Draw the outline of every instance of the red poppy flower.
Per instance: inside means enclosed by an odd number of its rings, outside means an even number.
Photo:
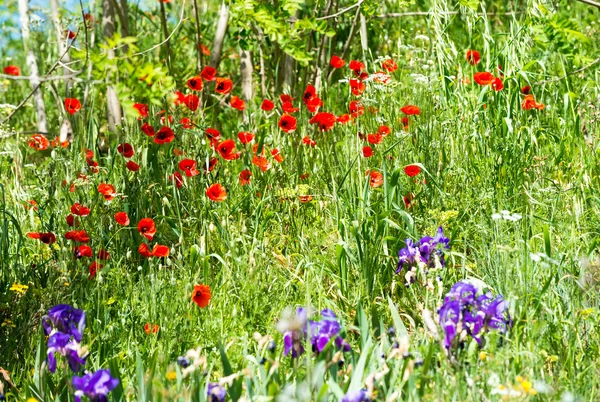
[[[205,130],[205,134],[211,143],[216,142],[218,142],[220,139],[220,132],[217,130],[213,128],[208,128]]]
[[[74,249],[73,254],[76,259],[78,259],[84,257],[93,257],[93,253],[92,248],[86,245],[82,245],[80,246],[76,246]]]
[[[130,171],[135,172],[139,171],[140,167],[140,165],[130,160],[129,160],[126,165],[126,168]]]
[[[305,174],[300,175],[300,179],[302,180],[306,180],[310,175],[310,173],[303,173]]]
[[[390,134],[390,132],[391,132],[389,127],[385,125],[380,125],[378,129],[378,133],[383,134],[381,135],[386,136]]]
[[[369,185],[373,188],[380,187],[383,183],[383,175],[381,172],[373,170],[374,171],[370,171],[369,176]]]
[[[101,183],[98,187],[98,192],[104,196],[105,200],[110,201],[113,199],[116,194],[114,186],[111,185],[106,183]]]
[[[282,104],[286,102],[293,102],[294,98],[287,94],[280,94],[280,96],[279,97]]]
[[[313,197],[310,195],[302,195],[300,196],[299,197],[299,201],[303,203],[307,203],[311,201],[312,201]]]
[[[75,216],[72,214],[70,214],[65,218],[68,225],[68,226],[73,227],[75,223]]]
[[[334,126],[336,122],[337,118],[333,114],[326,112],[319,112],[310,119],[309,123],[313,124],[317,124],[321,131],[327,131],[331,130]]]
[[[374,133],[376,134],[368,134],[367,139],[367,141],[371,144],[375,145],[380,144],[383,142],[383,135],[379,133]]]
[[[196,161],[189,159],[185,159],[181,161],[180,162],[178,166],[180,170],[184,172],[187,177],[193,177],[199,174],[199,172],[197,169],[197,165]]]
[[[110,258],[110,253],[109,253],[105,250],[104,249],[100,249],[97,253],[97,258],[101,260],[109,260]]]
[[[238,137],[240,141],[242,144],[246,144],[250,142],[255,138],[254,134],[247,132],[239,132],[238,135]]]
[[[292,103],[293,102],[287,101],[282,104],[282,111],[289,114],[294,113],[300,110],[299,108],[295,108]]]
[[[283,162],[284,158],[283,157],[280,153],[279,149],[275,148],[271,151],[271,154],[275,160],[279,163]]]
[[[365,85],[362,81],[355,79],[350,79],[349,83],[351,90],[352,94],[356,96],[360,96],[364,91],[366,86]]]
[[[43,135],[39,134],[35,134],[30,137],[30,139],[28,142],[29,147],[39,151],[45,150],[49,147],[49,142],[47,138]]]
[[[362,153],[363,157],[368,158],[372,156],[373,155],[373,151],[371,147],[369,146],[365,146],[364,148],[363,146]]]
[[[68,113],[72,115],[79,111],[81,108],[81,104],[78,99],[74,98],[66,98],[64,101],[65,108]]]
[[[199,75],[206,81],[211,81],[215,80],[216,76],[216,69],[210,66],[206,66]]]
[[[495,91],[499,91],[503,89],[504,87],[502,80],[499,78],[495,78],[491,85],[492,87]]]
[[[411,204],[414,199],[414,195],[413,193],[409,193],[405,196],[403,196],[403,199],[405,206],[407,209],[411,207]]]
[[[191,297],[194,303],[196,303],[200,308],[204,308],[208,306],[210,302],[211,296],[211,291],[209,285],[199,284],[194,286],[194,289]]]
[[[125,212],[119,212],[115,214],[115,219],[117,223],[123,226],[128,226],[130,223],[130,218],[129,218],[127,213]]]
[[[404,173],[410,177],[413,177],[419,174],[421,170],[419,166],[417,165],[409,165],[404,168]]]
[[[239,110],[242,111],[245,109],[245,101],[240,98],[236,96],[232,96],[230,100],[230,105],[231,107]]]
[[[306,137],[303,137],[303,144],[305,145],[309,145],[313,147],[317,146],[316,145],[316,142],[309,137],[308,136],[304,136]]]
[[[138,232],[151,242],[153,238],[156,233],[156,227],[154,221],[150,218],[144,218],[139,221],[137,226]]]
[[[341,124],[345,124],[351,120],[351,116],[348,114],[343,114],[339,116],[338,116],[336,121]]]
[[[342,68],[345,64],[345,61],[338,56],[337,55],[333,55],[330,61],[331,68],[332,67],[336,69]]]
[[[34,200],[28,200],[24,205],[24,207],[28,210],[30,210],[32,207],[36,212],[38,209],[38,203]]]
[[[495,79],[494,75],[488,72],[476,72],[473,77],[477,84],[478,84],[483,86],[492,84],[492,83]]]
[[[42,243],[46,244],[50,244],[55,243],[56,239],[55,235],[53,233],[49,232],[31,232],[27,233],[28,238],[40,240]]]
[[[163,144],[172,142],[174,139],[174,133],[172,129],[166,126],[164,126],[159,129],[154,138],[154,142],[158,144]]]
[[[466,59],[469,63],[470,64],[474,66],[479,64],[481,59],[480,54],[478,51],[474,50],[468,50],[466,53]]]
[[[138,112],[139,114],[138,119],[142,119],[148,117],[149,109],[148,105],[145,104],[135,103],[134,102],[133,106]]]
[[[164,115],[164,110],[162,111],[160,111],[159,114],[163,114],[160,118],[160,122],[163,126],[165,123],[166,119]],[[172,115],[168,115],[168,119],[169,123],[172,123],[174,119]]]
[[[8,65],[10,66],[5,66],[3,70],[4,72],[4,74],[14,76],[20,76],[21,75],[20,68],[16,66],[12,65]]]
[[[279,128],[285,132],[288,133],[294,132],[296,130],[297,124],[296,118],[288,114],[283,114],[285,115],[282,115],[278,123]]]
[[[218,159],[215,157],[211,157],[203,166],[203,168],[206,173],[210,172],[214,169],[218,162]]]
[[[527,94],[521,104],[523,110],[529,110],[533,109],[542,110],[545,108],[545,104],[537,103],[534,97],[535,96],[531,94]]]
[[[238,159],[241,155],[241,152],[235,153],[235,143],[232,139],[228,139],[218,144],[216,148],[222,158],[229,161]]]
[[[168,177],[173,182],[175,183],[176,187],[177,188],[178,188],[182,187],[183,183],[183,179],[182,175],[178,172],[176,172]]]
[[[421,111],[419,107],[412,105],[407,105],[403,107],[402,106],[401,110],[404,114],[409,115],[420,115]]]
[[[200,49],[203,55],[208,56],[210,56],[211,53],[209,48],[204,44],[200,44]]]
[[[142,132],[143,132],[148,136],[154,136],[155,134],[154,128],[150,125],[148,123],[144,123],[141,127]]]
[[[188,109],[192,111],[196,111],[198,109],[199,105],[199,101],[200,101],[198,96],[194,94],[189,94],[184,98],[184,102]]]
[[[98,270],[100,270],[103,266],[104,265],[97,263],[95,260],[89,267],[89,278],[87,279],[93,279],[96,275]]]
[[[174,105],[177,106],[183,103],[184,103],[186,95],[179,91],[175,91],[174,94],[175,96],[173,100]]]
[[[303,96],[303,100],[305,103],[311,98],[316,95],[316,89],[313,85],[309,84],[308,84],[304,92]]]
[[[168,257],[170,252],[169,247],[164,245],[156,244],[153,248],[151,252],[151,256],[159,258]]]
[[[121,154],[126,158],[131,158],[134,154],[134,150],[131,144],[127,143],[123,143],[118,146],[117,151]]]
[[[138,248],[138,252],[142,257],[147,258],[151,257],[152,255],[152,254],[147,244],[146,243],[142,243]]]
[[[241,171],[239,175],[239,181],[241,186],[249,185],[251,180],[251,176],[252,174],[250,170],[248,169],[244,169],[246,170]]]
[[[258,167],[264,172],[268,170],[271,166],[268,161],[264,156],[254,156],[252,159],[252,163]]]
[[[351,115],[355,118],[364,114],[364,106],[360,104],[360,102],[354,100],[350,102],[349,107],[349,111]]]
[[[365,67],[363,63],[357,60],[353,60],[349,62],[349,67],[357,77],[360,77],[362,72],[364,71]]]
[[[221,202],[225,200],[227,198],[227,194],[225,189],[221,184],[217,183],[215,183],[207,188],[206,193],[206,194],[210,200],[217,202]]]
[[[275,105],[271,100],[265,99],[262,101],[261,108],[264,111],[269,111],[273,110]]]
[[[382,62],[382,68],[388,72],[391,73],[395,72],[398,68],[397,65],[393,59],[386,59],[386,60]]]
[[[216,80],[215,91],[218,93],[223,94],[227,94],[231,92],[233,85],[233,83],[231,79],[227,78],[221,78],[217,77]]]
[[[323,101],[316,95],[315,95],[305,102],[305,106],[306,105],[308,110],[312,113],[316,113],[321,106],[323,105]]]
[[[181,124],[183,128],[188,129],[192,128],[193,127],[190,119],[188,118],[183,118],[180,120],[180,124]]]
[[[409,118],[406,116],[405,116],[401,118],[401,122],[403,125],[404,130],[407,131],[409,127]]]
[[[57,147],[59,146],[63,148],[67,148],[70,144],[69,140],[63,141],[61,142],[58,136],[56,136],[55,139],[50,142],[53,147]]]
[[[72,205],[71,209],[70,209],[73,214],[79,216],[85,216],[89,215],[90,211],[91,210],[87,207],[78,203],[76,203]]]
[[[192,90],[197,91],[201,91],[203,87],[203,84],[202,77],[198,76],[190,78],[187,82],[187,86]]]
[[[520,91],[521,91],[522,94],[526,95],[530,94],[531,90],[531,86],[527,85],[525,86],[523,86]]]
[[[150,323],[146,323],[144,326],[144,331],[146,334],[150,334],[151,332],[151,327]]]
[[[89,242],[90,238],[88,234],[87,234],[85,230],[81,230],[79,231],[75,230],[73,231],[69,231],[65,233],[65,237],[67,240],[71,240],[77,242],[85,243]]]

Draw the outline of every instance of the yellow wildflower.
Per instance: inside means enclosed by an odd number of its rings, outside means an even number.
[[[9,291],[10,290],[13,291],[22,295],[25,294],[28,289],[28,286],[15,283],[10,287]]]
[[[166,378],[171,381],[176,379],[177,377],[177,376],[176,372],[172,371],[170,371],[166,373]]]

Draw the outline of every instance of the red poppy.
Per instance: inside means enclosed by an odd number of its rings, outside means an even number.
[[[100,249],[97,253],[97,258],[101,260],[109,260],[110,258],[110,253],[109,253],[105,250],[104,249]]]
[[[93,257],[93,253],[92,248],[86,245],[82,245],[80,246],[76,246],[73,251],[73,256],[77,259],[84,257]]]
[[[381,135],[386,136],[390,134],[390,132],[391,132],[389,127],[385,125],[380,125],[378,129],[378,133],[383,134]]]
[[[129,160],[125,166],[130,171],[135,172],[139,171],[140,167],[140,165],[130,160]]]
[[[264,99],[261,105],[261,109],[264,111],[269,111],[273,110],[275,105],[271,100],[265,99]]]
[[[203,88],[203,84],[202,77],[198,76],[190,78],[187,82],[187,86],[192,90],[197,91],[201,91]]]
[[[179,91],[175,91],[174,94],[175,96],[173,100],[174,105],[177,106],[183,103],[184,103],[186,95]]]
[[[173,182],[175,183],[176,187],[177,188],[178,188],[182,187],[183,183],[183,179],[182,175],[178,172],[176,172],[168,177]]]
[[[401,118],[401,122],[403,125],[404,130],[407,131],[409,128],[409,118],[406,116],[405,116]]]
[[[402,106],[401,110],[404,114],[409,115],[420,115],[421,111],[419,107],[412,105],[407,105],[403,107]]]
[[[210,66],[206,66],[199,75],[205,80],[208,81],[214,81],[216,77],[216,69]]]
[[[20,76],[21,75],[20,68],[16,66],[12,65],[8,65],[10,66],[5,66],[3,70],[4,72],[4,74],[14,76]]]
[[[207,173],[212,171],[214,169],[218,162],[218,159],[215,157],[211,157],[203,166],[203,168]]]
[[[144,331],[146,334],[150,334],[151,332],[151,327],[150,323],[146,323],[144,326]]]
[[[309,84],[308,84],[304,92],[303,96],[303,100],[305,103],[311,98],[316,95],[316,89],[313,85]]]
[[[47,138],[43,135],[39,134],[35,134],[30,137],[30,139],[28,142],[29,147],[39,151],[45,150],[49,147],[49,142]]]
[[[279,150],[280,149],[274,148],[271,152],[271,154],[275,160],[279,163],[283,162],[284,159]]]
[[[148,123],[144,123],[141,127],[142,132],[143,132],[148,136],[154,136],[155,134],[154,128],[150,125]]]
[[[303,173],[305,174],[300,175],[300,179],[302,180],[306,180],[310,175],[310,173]]]
[[[258,167],[264,172],[268,170],[271,166],[268,161],[264,156],[254,156],[252,159],[252,163]]]
[[[239,132],[238,135],[238,137],[240,141],[242,144],[246,144],[250,142],[255,138],[254,134],[247,132]]]
[[[89,277],[90,281],[92,279],[96,276],[98,270],[100,270],[103,266],[104,265],[97,263],[95,260],[89,267]]]
[[[200,44],[200,49],[203,55],[208,56],[210,56],[211,53],[209,48],[205,45],[204,44]]]
[[[357,77],[360,77],[362,72],[364,71],[365,67],[363,63],[357,60],[353,60],[349,62],[349,67]]]
[[[116,194],[114,186],[111,185],[106,183],[101,183],[98,187],[98,192],[104,196],[105,200],[110,201],[114,198]]]
[[[160,123],[163,125],[164,125],[166,120],[167,120],[164,115],[164,110],[163,110],[159,112],[159,115],[161,115],[160,119]],[[174,119],[172,115],[167,115],[169,123],[172,123]]]
[[[77,203],[74,203],[70,209],[73,214],[79,216],[85,216],[89,215],[90,211],[90,209],[81,204]]]
[[[523,86],[520,91],[521,91],[522,94],[526,95],[530,94],[531,90],[531,86],[527,85],[525,86]]]
[[[368,134],[367,139],[367,141],[371,144],[375,145],[380,144],[383,142],[383,135],[379,133],[374,133],[376,134]]]
[[[125,212],[119,212],[115,214],[115,219],[117,223],[123,226],[128,226],[130,223],[130,219],[127,213]]]
[[[419,174],[421,170],[419,166],[417,165],[409,165],[404,168],[404,173],[410,177],[413,177]]]
[[[178,166],[180,170],[184,172],[187,177],[193,177],[199,174],[199,172],[197,169],[197,165],[196,161],[189,159],[185,159],[181,161],[180,162]]]
[[[369,185],[373,188],[380,187],[383,183],[383,174],[378,171],[374,170],[369,172]]]
[[[40,240],[42,243],[46,244],[50,244],[55,243],[56,239],[55,235],[53,233],[49,232],[31,232],[27,233],[28,238]]]
[[[296,130],[297,124],[296,118],[288,114],[283,114],[285,115],[282,115],[278,123],[279,128],[285,132],[288,133],[294,132]]]
[[[69,231],[65,233],[65,237],[67,240],[71,240],[76,242],[85,243],[89,242],[90,238],[86,231],[85,230],[81,230],[79,231],[75,230],[73,231]]]
[[[293,102],[287,101],[282,103],[282,111],[289,114],[294,113],[300,110],[299,108],[295,108],[292,103]]]
[[[405,206],[407,209],[411,207],[411,204],[414,199],[414,195],[413,193],[409,193],[405,196],[403,196],[403,199]]]
[[[223,94],[227,94],[231,92],[233,85],[233,83],[231,79],[227,78],[223,78],[217,77],[216,80],[215,91],[218,93]]]
[[[194,111],[198,110],[200,100],[198,96],[194,94],[190,94],[186,96],[185,95],[184,102],[186,106],[187,106],[189,110]]]
[[[495,91],[499,91],[503,89],[504,87],[502,80],[499,78],[495,78],[491,85],[492,87]]]
[[[281,94],[279,97],[282,104],[286,102],[293,102],[294,98],[287,94]]]
[[[61,142],[58,136],[56,136],[54,140],[51,141],[51,145],[54,147],[58,147],[59,146],[63,148],[67,148],[70,144],[69,140],[63,141]]]
[[[535,96],[531,94],[527,94],[521,104],[523,110],[529,110],[533,109],[542,110],[545,108],[545,104],[537,103],[534,97]]]
[[[213,128],[208,128],[205,130],[205,134],[211,143],[215,142],[217,144],[220,139],[220,132],[217,130]]]
[[[323,101],[316,95],[315,95],[305,102],[305,106],[306,105],[308,110],[312,113],[316,113],[321,106],[323,105]]]
[[[321,131],[327,131],[331,130],[334,126],[336,122],[337,118],[333,114],[326,112],[319,112],[310,119],[309,123],[313,124],[317,124]]]
[[[313,197],[310,195],[303,195],[299,196],[299,201],[303,203],[306,203],[312,201]]]
[[[466,59],[469,63],[470,64],[474,66],[479,64],[481,59],[480,54],[478,51],[474,50],[468,50],[466,53]]]
[[[342,68],[345,64],[345,61],[338,56],[337,55],[333,55],[330,61],[331,68],[332,67],[336,69]]]
[[[156,233],[156,227],[154,222],[153,219],[149,218],[144,218],[139,221],[137,226],[138,232],[151,242],[153,238]]]
[[[183,128],[188,129],[192,128],[193,126],[191,120],[192,119],[186,118],[181,118],[179,122],[182,126]]]
[[[133,108],[134,108],[138,111],[139,115],[138,119],[142,119],[148,117],[149,109],[148,105],[145,104],[135,103],[133,104]]]
[[[194,289],[191,297],[194,303],[196,303],[200,308],[204,308],[208,306],[210,302],[211,296],[211,291],[209,285],[199,284],[194,286]]]
[[[362,153],[363,157],[368,158],[372,156],[373,155],[373,151],[371,147],[369,146],[365,146],[364,148],[363,146]]]
[[[245,109],[245,101],[240,98],[236,96],[232,96],[230,100],[230,105],[231,107],[239,110],[242,111]]]
[[[168,257],[170,252],[169,247],[164,245],[156,244],[153,248],[151,252],[151,256],[159,258]]]
[[[349,111],[351,115],[351,116],[355,118],[364,114],[364,106],[360,104],[360,102],[354,100],[350,102],[349,107]]]
[[[229,161],[238,159],[241,155],[241,152],[235,153],[235,143],[232,139],[228,139],[218,144],[216,148],[222,158]]]
[[[484,86],[485,85],[490,85],[495,79],[494,75],[488,72],[476,72],[473,77],[477,84]]]
[[[304,136],[306,137],[303,137],[303,144],[305,145],[309,145],[313,147],[317,146],[316,145],[316,142],[309,137],[308,136]]]
[[[351,116],[348,114],[343,114],[339,116],[338,116],[336,120],[338,122],[336,123],[345,124],[351,120]]]
[[[252,173],[251,172],[249,169],[244,169],[246,170],[241,171],[239,175],[239,181],[241,186],[249,185],[250,183]]]
[[[70,214],[65,218],[68,225],[68,226],[73,227],[75,223],[75,216],[72,214]]]
[[[172,129],[166,126],[164,126],[159,129],[154,138],[154,142],[158,144],[163,144],[172,142],[174,139],[174,133]]]
[[[64,101],[64,105],[67,112],[72,115],[79,111],[81,108],[81,104],[79,100],[75,98],[66,98]]]
[[[394,72],[398,69],[397,65],[393,59],[386,59],[386,60],[382,62],[382,68],[385,70],[390,73]]]
[[[131,158],[134,154],[134,150],[131,144],[127,143],[123,143],[118,146],[117,151],[121,154],[126,158]]]
[[[146,243],[142,243],[138,248],[138,252],[142,257],[147,258],[151,257],[152,255],[152,254],[147,244]]]
[[[217,183],[215,183],[207,188],[206,193],[206,194],[210,200],[218,202],[222,202],[223,201],[227,198],[227,194],[225,189],[221,184]]]
[[[366,87],[366,86],[362,81],[355,79],[350,79],[349,83],[351,90],[352,94],[356,96],[360,96],[364,91]]]

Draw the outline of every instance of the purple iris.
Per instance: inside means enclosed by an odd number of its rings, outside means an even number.
[[[56,332],[49,337],[47,347],[48,345],[47,355],[49,372],[55,373],[57,361],[54,354],[58,353],[66,358],[72,371],[76,373],[80,371],[82,365],[85,365],[85,358],[80,357],[78,352],[79,350],[79,345],[76,341],[72,340],[70,335],[59,332]]]
[[[42,322],[45,334],[48,335],[55,329],[66,334],[72,335],[77,342],[81,342],[82,337],[85,326],[86,315],[83,311],[66,304],[60,304],[51,308],[46,316],[42,317]]]
[[[226,394],[226,390],[217,383],[209,383],[207,392],[208,402],[224,402],[225,400]]]
[[[490,293],[482,294],[477,297],[478,289],[472,284],[462,281],[455,284],[445,298],[443,304],[439,310],[439,322],[445,334],[443,345],[448,349],[459,343],[454,340],[463,330],[481,345],[482,338],[488,331],[493,330],[506,333],[512,325],[508,310],[508,305],[502,296],[495,297]]]
[[[344,395],[344,396],[341,401],[342,402],[367,402],[370,400],[368,399],[366,390],[362,389],[360,390],[354,391],[350,391]]]
[[[108,399],[108,393],[118,386],[119,380],[112,377],[109,370],[104,369],[96,371],[95,373],[88,373],[81,377],[74,376],[72,380],[72,384],[75,390],[75,402],[81,402],[81,398],[85,395],[92,402],[106,402]]]
[[[408,265],[410,267],[414,266],[419,262],[421,262],[428,266],[433,267],[435,263],[434,255],[438,257],[441,265],[445,267],[444,249],[449,249],[449,239],[444,236],[443,228],[439,227],[435,237],[426,236],[421,238],[417,244],[411,239],[406,239],[404,248],[400,249],[398,255],[399,259],[396,273],[400,273],[404,265]]]

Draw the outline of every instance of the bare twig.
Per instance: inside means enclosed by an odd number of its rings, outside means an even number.
[[[353,8],[360,7],[360,5],[365,1],[363,0],[359,0],[357,3],[331,15],[316,18],[316,20],[323,20],[327,19],[334,18],[347,12],[348,11],[352,10]]]
[[[142,55],[143,54],[150,52],[168,42],[170,39],[175,33],[183,22],[187,20],[187,18],[184,19],[183,16],[185,8],[185,0],[184,0],[181,7],[180,19],[178,23],[167,38],[161,42],[155,45],[148,49],[134,54],[134,56]]]
[[[535,85],[539,85],[547,83],[559,81],[571,75],[579,73],[599,63],[600,63],[600,57],[599,57],[589,64],[582,67],[578,69],[572,71],[562,76],[536,82]]]
[[[435,13],[431,11],[414,11],[416,12],[392,13],[379,15],[372,17],[375,18],[381,19],[392,18],[404,17],[413,16],[427,16]],[[477,13],[477,15],[481,15],[494,16],[498,15],[511,16],[515,15],[522,14],[521,12],[506,12],[502,13],[489,12],[485,13]],[[456,15],[460,13],[457,11],[448,11],[450,12],[437,13],[435,14],[448,15]]]
[[[70,74],[59,76],[52,76],[43,78],[39,78],[40,81],[48,81],[61,80],[65,79],[66,80],[71,79],[78,76],[81,72],[82,71],[79,71],[74,74]],[[12,80],[30,80],[33,78],[30,76],[15,76],[3,74],[0,74],[0,78]],[[62,66],[62,63],[60,63],[60,66]]]
[[[595,1],[589,0],[576,0],[578,1],[592,6],[596,7],[600,9],[600,3]]]

